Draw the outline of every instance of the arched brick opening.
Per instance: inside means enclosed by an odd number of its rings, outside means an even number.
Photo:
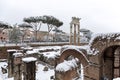
[[[101,71],[100,74],[101,72],[101,77],[104,78],[108,78],[109,80],[113,80],[113,78],[120,77],[120,45],[115,45],[105,48],[101,56],[102,58],[101,57],[101,62],[102,68],[101,66]]]
[[[70,49],[66,49],[68,50],[64,50],[61,52],[61,56],[60,56],[58,64],[64,62],[64,60],[69,61],[70,58],[70,60],[73,59],[77,59],[75,58],[79,59],[78,67],[75,68],[71,70],[69,70],[65,72],[55,72],[56,78],[58,80],[74,80],[72,79],[76,77],[80,78],[81,72],[81,65],[82,63],[83,67],[87,66],[89,63],[89,62],[86,56],[86,51],[84,50],[80,50]],[[84,71],[83,69],[82,71]],[[82,76],[81,78],[83,78]]]
[[[74,49],[69,49],[64,51],[63,51],[59,59],[59,63],[60,63],[67,59],[68,57],[72,55],[73,56],[76,58],[80,59],[79,60],[83,65],[83,67],[88,65],[89,63],[86,53],[84,52],[87,52],[83,50],[79,51],[78,51]]]
[[[113,80],[113,78],[118,77],[120,76],[120,62],[119,60],[116,64],[117,59],[120,60],[120,57],[119,59],[120,55],[119,51],[120,49],[120,34],[116,33],[112,34],[103,34],[96,36],[90,44],[90,48],[93,54],[97,56],[96,57],[98,61],[91,61],[93,62],[100,66],[99,68],[98,66],[98,70],[99,74],[98,72],[99,75],[97,79],[100,80],[106,80],[107,77],[108,79],[109,80]],[[116,56],[116,54],[119,55],[119,56]],[[94,67],[92,66],[91,66],[92,68]],[[115,69],[117,68],[117,70]],[[117,67],[116,66],[117,64]]]

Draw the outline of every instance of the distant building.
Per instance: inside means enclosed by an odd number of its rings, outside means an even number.
[[[54,35],[53,39],[55,40],[53,41],[60,42],[69,42],[69,34],[66,33],[61,30],[57,29],[52,30],[54,31],[53,35]]]
[[[69,42],[69,34],[66,33],[60,30],[61,31],[55,32],[56,31],[52,31],[49,33],[49,37],[48,35],[48,31],[38,31],[37,34],[37,41],[44,42],[48,41],[52,41],[55,42],[53,41],[58,42]],[[20,37],[19,42],[31,42],[35,41],[35,31],[31,30],[33,29],[27,28],[26,29],[19,27],[17,27],[18,31],[19,29],[21,34],[19,37]],[[9,40],[10,32],[14,29],[5,29],[4,31],[0,33],[0,40],[1,44],[3,42],[12,42]]]
[[[46,31],[38,31],[37,34],[37,40],[40,41],[53,41],[53,34],[51,33],[50,32],[48,37],[48,32]]]
[[[32,31],[29,29],[25,30],[27,31],[23,31],[23,35],[24,34],[22,37],[23,41],[25,42],[29,42],[33,40],[34,38],[34,36],[33,31]],[[24,37],[24,40],[23,38]]]
[[[86,29],[80,29],[80,33],[81,37],[80,35],[81,39],[80,37],[81,42],[89,42],[89,41],[91,38],[92,32],[90,30]]]
[[[8,39],[8,32],[7,34],[8,31],[7,30],[3,30],[0,34],[0,42],[6,42]]]

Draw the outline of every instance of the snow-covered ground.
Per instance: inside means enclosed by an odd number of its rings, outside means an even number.
[[[36,76],[36,80],[50,80],[50,77],[53,76],[54,76],[54,69],[52,69],[48,68],[48,71],[43,71],[43,70],[45,66],[46,65],[38,64],[37,65]],[[6,67],[7,66],[7,62],[0,62],[0,80],[13,80],[15,79],[11,78],[6,77],[8,76],[8,73],[4,74],[2,72],[1,67]]]
[[[9,73],[3,74],[2,71],[1,67],[6,68],[7,66],[7,62],[0,62],[0,80],[8,80],[8,76],[7,78],[8,74]],[[11,80],[10,78],[9,80]]]
[[[44,71],[44,67],[48,65],[37,63],[36,66],[37,70],[36,68],[36,80],[51,80],[50,77],[53,76],[54,76],[55,72],[54,73],[54,68],[48,68],[48,71]],[[56,56],[58,54],[61,47],[59,46],[50,46],[46,47],[41,47],[34,49],[33,50],[37,51],[42,50],[40,51],[48,49],[50,50],[51,49],[57,50],[59,51],[55,51],[43,52],[42,55],[44,52],[44,56],[45,56],[49,58],[52,57],[52,58]],[[8,63],[7,65],[7,62],[0,62],[0,80],[15,80],[12,78],[8,78],[8,73],[4,74],[2,72],[1,67],[7,67]],[[115,78],[117,79],[112,79],[115,80],[120,80],[120,78]],[[84,79],[80,79],[78,80],[82,80]],[[77,80],[75,79],[74,79],[72,80]]]
[[[54,74],[54,69],[50,69],[49,67],[48,71],[43,71],[43,70],[45,66],[41,64],[39,64],[37,65],[38,69],[36,73],[36,80],[51,80],[50,77],[53,76],[54,76],[55,72]]]
[[[48,65],[37,63],[36,66],[37,70],[36,68],[36,80],[51,80],[50,77],[53,76],[54,76],[55,72],[54,73],[54,68],[51,69],[48,67],[48,71],[42,71],[44,70],[44,66],[45,67]],[[53,51],[43,52],[40,54],[44,54],[45,57],[49,58],[53,58],[58,55],[59,52],[61,47],[59,46],[49,46],[45,47],[42,47],[34,48],[33,51],[32,51],[30,52],[29,50],[28,53],[33,54],[31,53],[34,52],[33,53],[39,51],[50,50],[55,49]],[[4,74],[3,75],[1,67],[7,67],[7,65],[8,65],[6,61],[4,62],[0,62],[0,80],[14,80],[14,78],[8,78],[8,73]]]

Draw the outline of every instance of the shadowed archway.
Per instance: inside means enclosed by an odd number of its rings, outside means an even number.
[[[84,67],[88,66],[89,65],[89,61],[86,54],[86,50],[78,48],[77,46],[77,48],[73,48],[73,45],[72,47],[70,46],[66,47],[68,48],[62,48],[61,51],[61,55],[57,64],[57,68],[59,65],[60,64],[61,64],[67,61],[70,62],[68,61],[74,60],[78,62],[76,63],[77,62],[72,62],[73,64],[77,64],[77,66],[72,68],[67,71],[63,72],[65,71],[61,72],[57,72],[56,70],[56,76],[57,80],[73,80],[76,76],[76,78],[80,78],[83,79],[84,78],[83,75],[80,74],[83,73],[84,69]],[[72,65],[70,64],[72,63],[66,65],[70,67]],[[64,68],[64,66],[63,65],[65,64],[62,65],[63,67],[61,68]]]
[[[99,70],[95,70],[98,72],[98,78],[97,76],[96,79],[100,80],[104,80],[108,79],[109,80],[113,80],[113,78],[120,77],[120,34],[118,33],[113,33],[109,34],[101,34],[96,36],[89,45],[90,45],[90,47],[92,54],[93,54],[90,61],[93,63],[98,65],[99,66],[101,67],[95,68]],[[96,61],[92,60],[93,55],[96,58]],[[91,68],[92,68],[95,66],[93,65]],[[91,77],[94,77],[95,78],[94,76]],[[93,72],[94,74],[94,71]]]
[[[87,66],[89,63],[89,61],[86,54],[86,51],[82,49],[78,50],[72,49],[66,49],[68,50],[63,50],[59,59],[59,63],[63,62],[65,60],[70,56],[74,56],[74,57],[79,59],[79,61],[84,65],[82,66]]]

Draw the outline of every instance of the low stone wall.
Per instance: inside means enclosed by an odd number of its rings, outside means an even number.
[[[8,53],[7,55],[7,50],[10,49],[20,49],[20,46],[2,46],[4,47],[0,47],[0,59],[7,59]]]

